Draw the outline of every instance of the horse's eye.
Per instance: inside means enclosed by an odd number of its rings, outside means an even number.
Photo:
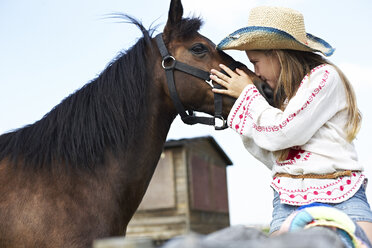
[[[198,43],[194,45],[193,45],[190,50],[190,51],[196,55],[201,55],[209,51],[208,50],[208,49],[204,44]]]

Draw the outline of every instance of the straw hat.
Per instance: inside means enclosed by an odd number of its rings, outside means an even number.
[[[279,7],[267,7],[263,6],[254,8],[251,10],[247,26],[236,31],[226,37],[217,45],[217,49],[224,50],[228,49],[243,50],[257,50],[280,49],[287,49],[304,51],[319,52],[323,53],[326,57],[332,55],[335,49],[325,41],[317,37],[305,32],[304,20],[302,14],[292,9]]]

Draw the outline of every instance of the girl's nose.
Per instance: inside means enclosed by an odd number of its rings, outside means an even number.
[[[260,73],[257,66],[254,66],[254,71],[257,76],[260,76]]]
[[[255,74],[262,80],[264,80],[260,73],[259,72],[259,71],[255,69]]]

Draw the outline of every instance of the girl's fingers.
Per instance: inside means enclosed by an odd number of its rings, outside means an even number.
[[[222,69],[231,77],[232,77],[237,74],[228,67],[223,64],[221,64],[219,65],[221,69]]]
[[[238,73],[240,76],[247,75],[244,70],[242,70],[238,68],[236,68],[237,75]]]
[[[220,79],[224,80],[224,81],[228,82],[229,78],[229,77],[222,73],[216,70],[212,69],[211,72],[212,74],[216,76]]]
[[[223,86],[226,86],[227,84],[227,82],[222,79],[221,80],[218,76],[214,75],[210,75],[210,78],[219,84]]]
[[[228,95],[228,91],[224,89],[220,89],[214,88],[211,90],[215,93]]]

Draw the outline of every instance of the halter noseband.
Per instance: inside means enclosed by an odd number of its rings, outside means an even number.
[[[192,110],[185,110],[182,103],[179,98],[177,93],[174,81],[174,70],[178,70],[194,76],[199,78],[203,80],[212,87],[219,88],[223,88],[219,84],[213,85],[212,81],[210,78],[210,73],[201,69],[194,67],[176,60],[173,56],[170,55],[165,45],[162,36],[162,32],[155,37],[157,45],[162,57],[162,66],[166,73],[167,83],[171,98],[174,104],[176,109],[181,117],[182,121],[187,124],[192,125],[198,123],[209,125],[214,125],[216,130],[222,130],[227,128],[227,120],[224,119],[222,115],[222,95],[215,93],[214,96],[214,100],[215,112],[214,117],[204,117],[195,115]],[[228,67],[234,71],[237,67],[244,65],[237,61]]]

